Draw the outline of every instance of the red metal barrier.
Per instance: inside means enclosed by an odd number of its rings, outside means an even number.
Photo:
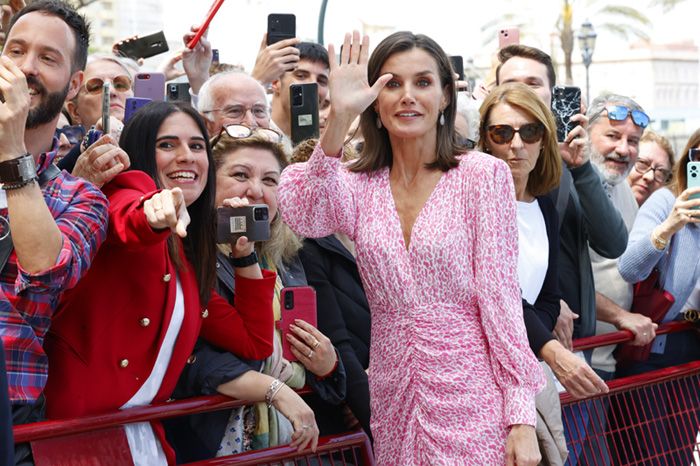
[[[607,383],[610,392],[582,400],[576,400],[567,393],[561,393],[562,414],[569,453],[566,466],[656,466],[700,466],[700,361],[613,380]],[[633,335],[628,330],[574,341],[574,349],[588,349],[633,340]],[[672,322],[659,327],[656,334],[665,334],[693,329],[692,323]]]

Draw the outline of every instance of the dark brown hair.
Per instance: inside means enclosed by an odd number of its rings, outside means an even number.
[[[455,131],[456,91],[453,73],[449,59],[441,47],[430,37],[405,31],[401,31],[390,35],[379,44],[370,57],[368,64],[368,81],[371,86],[379,79],[382,66],[392,55],[418,48],[428,53],[437,63],[441,87],[446,93],[449,101],[443,112],[444,116],[444,125],[437,125],[437,152],[435,161],[426,165],[427,168],[445,171],[458,165],[457,155],[465,152],[466,148],[460,145]],[[360,116],[360,129],[364,138],[364,145],[359,158],[349,169],[355,172],[369,172],[392,166],[393,154],[387,130],[378,128],[376,122],[378,116],[372,104]]]
[[[521,83],[508,83],[495,87],[485,99],[480,108],[481,119],[479,145],[480,150],[487,151],[489,138],[487,131],[492,110],[500,103],[504,103],[520,110],[543,125],[545,130],[542,140],[541,151],[534,168],[528,177],[527,190],[532,196],[541,196],[558,186],[562,171],[561,162],[556,135],[556,125],[552,113],[536,93],[527,86]]]
[[[505,47],[499,51],[498,56],[499,64],[496,71],[496,84],[500,84],[500,80],[499,75],[501,67],[511,58],[515,57],[519,57],[535,61],[545,65],[550,88],[556,85],[556,75],[551,57],[540,49],[524,45],[510,45]]]
[[[680,156],[680,157],[673,170],[673,179],[669,187],[674,194],[676,196],[680,195],[683,191],[687,189],[687,165],[689,161],[689,149],[700,147],[700,129],[697,129],[689,138]]]

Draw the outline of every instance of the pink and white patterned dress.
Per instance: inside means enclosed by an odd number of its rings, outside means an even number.
[[[460,166],[444,173],[416,220],[407,251],[389,183],[389,169],[383,169],[370,174],[350,173],[337,158],[327,157],[318,145],[309,161],[285,168],[279,188],[280,208],[286,223],[299,234],[309,237],[322,237],[338,231],[355,240],[358,266],[370,306],[372,318],[369,379],[375,455],[379,465],[505,465],[505,443],[508,426],[515,424],[535,425],[535,396],[544,384],[543,374],[527,342],[517,276],[518,238],[515,197],[510,169],[498,159],[474,151],[460,157]]]

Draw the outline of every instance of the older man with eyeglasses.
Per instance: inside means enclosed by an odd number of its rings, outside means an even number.
[[[656,179],[657,173],[655,167],[643,168],[646,159],[638,160],[640,143],[644,129],[648,126],[650,119],[641,106],[629,97],[610,94],[595,98],[588,112],[589,120],[590,159],[601,175],[601,181],[614,206],[620,213],[628,230],[632,228],[638,209],[638,203],[626,177],[635,169],[647,172],[652,168]],[[634,345],[645,345],[654,339],[657,325],[646,316],[630,312],[634,288],[620,276],[617,266],[617,260],[604,258],[591,249],[590,253],[596,289],[597,326],[596,333],[603,334],[622,329],[631,330],[635,336]],[[616,361],[613,355],[615,345],[594,350],[592,358],[592,366],[607,379],[613,377],[616,369]],[[666,179],[669,173],[661,169],[658,174]]]

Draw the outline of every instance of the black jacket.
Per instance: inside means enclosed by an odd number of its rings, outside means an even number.
[[[347,380],[347,389],[346,402],[366,432],[370,433],[369,421],[370,417],[369,392],[366,370],[369,364],[370,326],[370,311],[357,268],[355,259],[336,237],[331,235],[320,239],[306,239],[299,255],[305,271],[308,283],[316,289],[318,308],[318,329],[330,338],[333,344],[338,350],[346,372]],[[318,400],[319,405],[313,406],[321,432],[330,434],[347,431],[343,421],[341,408]]]

